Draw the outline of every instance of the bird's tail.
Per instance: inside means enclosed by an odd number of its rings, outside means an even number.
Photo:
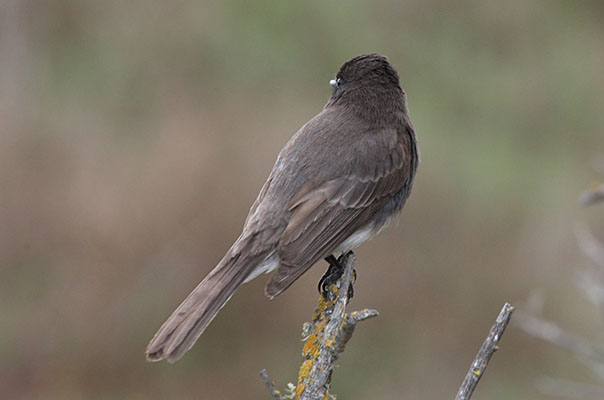
[[[259,262],[259,256],[245,257],[228,253],[223,259],[193,291],[188,296],[164,323],[147,346],[146,355],[148,361],[158,361],[166,358],[170,363],[180,359],[184,353],[190,349],[220,310],[227,302],[238,288],[257,266]]]

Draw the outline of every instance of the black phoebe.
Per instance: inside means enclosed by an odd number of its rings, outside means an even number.
[[[241,234],[219,263],[172,314],[155,335],[146,349],[147,359],[151,361],[166,359],[170,362],[178,360],[195,342],[239,286],[265,272],[277,271],[266,284],[265,294],[271,299],[282,292],[315,263],[334,254],[348,251],[380,232],[402,208],[410,193],[419,158],[414,130],[407,114],[405,92],[400,88],[398,73],[385,57],[377,54],[356,56],[345,63],[331,82],[333,94],[321,112],[303,126],[282,149],[267,180],[250,210]]]

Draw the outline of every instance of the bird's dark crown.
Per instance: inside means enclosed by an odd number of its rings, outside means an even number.
[[[344,63],[336,75],[336,80],[339,79],[344,83],[348,83],[362,81],[371,81],[374,83],[380,82],[387,83],[393,83],[399,86],[399,77],[394,67],[390,63],[387,58],[381,55],[373,53],[374,54],[366,54],[357,56]]]

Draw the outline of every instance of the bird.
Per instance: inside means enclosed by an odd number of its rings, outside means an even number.
[[[279,295],[314,264],[323,259],[337,268],[335,255],[347,252],[379,233],[402,208],[410,194],[420,159],[415,132],[409,117],[405,91],[401,88],[397,71],[386,57],[373,53],[353,57],[344,63],[330,83],[333,88],[331,96],[321,111],[298,130],[281,150],[271,171],[249,211],[240,235],[221,260],[185,299],[159,329],[146,348],[146,360],[175,362],[190,349],[217,314],[241,285],[264,273],[274,272],[266,284],[265,294],[271,299]]]

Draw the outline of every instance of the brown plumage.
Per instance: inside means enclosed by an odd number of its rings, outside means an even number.
[[[408,117],[405,95],[399,84],[398,74],[385,57],[375,54],[356,56],[344,64],[332,82],[334,89],[332,96],[322,111],[307,123],[293,136],[280,153],[267,181],[251,208],[240,236],[220,262],[192,292],[161,327],[145,350],[149,361],[165,359],[172,362],[180,358],[194,343],[239,286],[263,272],[277,270],[266,285],[266,294],[271,298],[276,297],[317,261],[335,253],[347,251],[376,234],[400,211],[409,195],[419,160],[414,130]]]

